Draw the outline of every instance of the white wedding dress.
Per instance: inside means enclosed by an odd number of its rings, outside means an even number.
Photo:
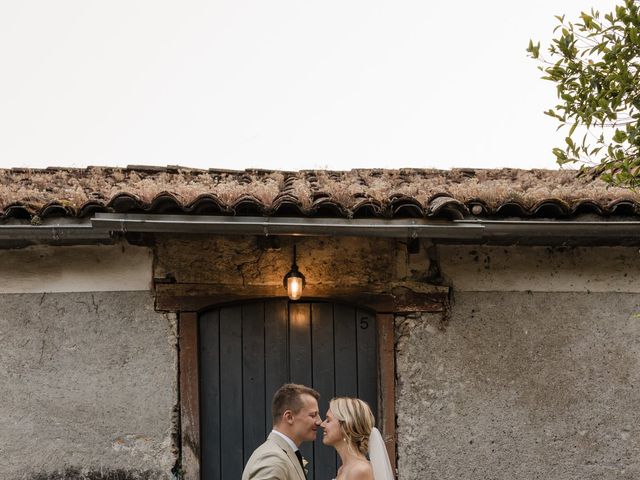
[[[373,472],[374,480],[394,480],[394,476],[383,439],[378,429],[374,427],[370,435],[369,444],[369,457]]]

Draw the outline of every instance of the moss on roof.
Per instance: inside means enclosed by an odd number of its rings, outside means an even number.
[[[56,202],[76,210],[88,202],[98,202],[105,205],[118,194],[127,193],[147,204],[164,191],[170,193],[183,205],[188,205],[202,195],[212,195],[228,206],[249,195],[268,207],[279,197],[285,196],[308,209],[318,198],[326,198],[348,209],[366,199],[377,201],[383,204],[396,194],[415,199],[425,208],[433,197],[446,195],[464,203],[474,200],[481,201],[491,209],[515,201],[528,208],[546,200],[558,200],[569,205],[588,200],[603,206],[620,199],[640,201],[638,193],[624,189],[610,187],[602,181],[578,178],[573,170],[528,170],[508,169],[486,170],[457,169],[449,170],[407,169],[397,170],[361,169],[339,172],[319,170],[315,171],[288,172],[255,170],[239,171],[201,170],[177,167],[163,168],[141,167],[120,168],[90,167],[83,169],[54,168],[41,170],[19,169],[0,169],[0,211],[11,205],[20,204],[36,210],[51,202]]]

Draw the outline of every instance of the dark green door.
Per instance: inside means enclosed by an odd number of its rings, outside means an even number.
[[[271,300],[211,309],[199,315],[199,344],[201,431],[201,471],[203,480],[240,479],[244,465],[255,448],[261,444],[271,430],[270,402],[274,391],[285,382],[300,383],[311,386],[321,393],[320,408],[323,419],[331,398],[335,396],[356,396],[368,402],[375,414],[377,410],[377,358],[375,318],[371,312],[345,305],[325,302],[289,302],[285,300]],[[301,451],[309,463],[308,479],[329,480],[336,476],[337,460],[332,448],[323,446],[320,433],[316,442],[303,444]]]

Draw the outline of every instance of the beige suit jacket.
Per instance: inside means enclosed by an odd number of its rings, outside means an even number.
[[[306,477],[294,452],[284,439],[273,433],[271,433],[265,442],[253,452],[246,465],[242,476],[242,480],[306,480]]]

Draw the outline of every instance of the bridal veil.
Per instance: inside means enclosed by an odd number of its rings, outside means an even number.
[[[385,444],[381,434],[378,429],[374,427],[371,432],[369,440],[369,457],[373,472],[374,480],[394,480],[394,476],[388,456]]]

